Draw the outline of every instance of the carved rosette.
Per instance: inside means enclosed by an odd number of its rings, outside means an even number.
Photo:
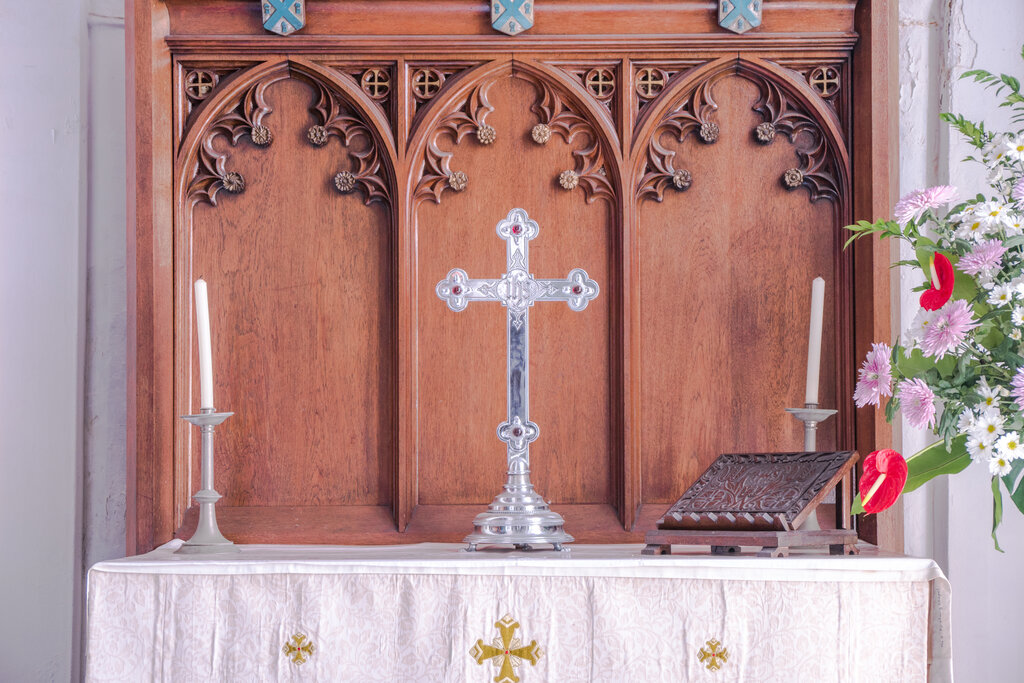
[[[598,136],[592,124],[582,116],[571,110],[559,93],[546,83],[537,79],[520,75],[530,81],[537,89],[537,99],[530,108],[540,121],[531,129],[531,137],[539,144],[545,144],[553,134],[559,136],[567,144],[572,144],[578,136],[584,140],[583,145],[571,151],[575,164],[573,169],[564,170],[558,174],[558,184],[567,191],[579,187],[583,188],[585,200],[589,203],[601,196],[614,202],[614,192],[605,172]]]
[[[210,123],[201,138],[199,152],[193,176],[187,180],[187,196],[193,204],[204,201],[216,206],[217,193],[222,189],[234,194],[242,193],[246,186],[245,178],[236,171],[229,171],[226,166],[229,152],[216,149],[214,144],[218,137],[225,137],[234,147],[243,136],[248,135],[255,145],[267,146],[272,138],[270,129],[263,125],[263,120],[272,110],[265,100],[266,87],[286,76],[277,73],[253,84],[245,90],[236,105],[223,113]]]
[[[718,107],[711,95],[710,90],[713,79],[709,78],[695,88],[690,96],[667,113],[656,128],[648,146],[645,172],[640,181],[637,193],[639,199],[647,197],[659,202],[663,200],[664,192],[669,186],[680,191],[690,188],[694,179],[689,171],[675,168],[675,152],[661,142],[664,135],[669,134],[679,142],[683,142],[689,134],[696,134],[704,144],[711,144],[718,140],[720,126],[709,118]]]
[[[347,109],[336,92],[323,83],[316,80],[313,84],[317,91],[317,101],[310,111],[318,122],[307,130],[307,138],[311,144],[320,147],[326,145],[331,136],[336,136],[341,139],[355,168],[338,172],[333,179],[334,187],[344,195],[360,189],[366,206],[376,201],[388,204],[392,201],[382,166],[378,142],[366,124]]]
[[[754,137],[763,144],[770,144],[777,133],[785,135],[793,145],[799,162],[797,167],[785,170],[780,177],[781,184],[790,191],[803,186],[809,190],[812,201],[824,198],[839,202],[841,194],[839,175],[834,155],[830,151],[826,137],[817,121],[791,101],[777,84],[765,77],[758,75],[746,75],[761,89],[761,97],[752,108],[765,119],[754,130]]]
[[[463,171],[452,171],[450,163],[454,153],[440,147],[441,138],[448,137],[455,146],[466,136],[473,133],[481,144],[492,144],[496,136],[494,129],[486,123],[486,117],[494,108],[489,101],[487,95],[491,82],[475,86],[463,102],[455,105],[455,109],[445,116],[430,134],[426,148],[423,171],[416,187],[415,198],[419,200],[428,198],[439,204],[443,193],[447,188],[460,193],[468,184],[468,176]]]

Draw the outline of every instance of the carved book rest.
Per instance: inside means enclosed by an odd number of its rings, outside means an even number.
[[[810,281],[820,274],[827,285],[821,403],[840,412],[818,434],[820,448],[868,451],[885,444],[887,425],[850,402],[857,364],[872,339],[889,337],[888,249],[866,240],[843,251],[843,224],[890,211],[894,179],[894,1],[765,3],[761,25],[739,36],[718,26],[716,8],[706,2],[537,0],[532,28],[513,37],[492,30],[486,4],[464,0],[307,2],[302,28],[285,36],[264,31],[260,3],[240,0],[129,0],[129,552],[141,552],[192,530],[199,448],[178,416],[198,412],[191,283],[202,276],[210,285],[216,406],[236,414],[218,433],[216,482],[219,528],[235,542],[386,543],[460,540],[504,473],[504,448],[493,432],[505,412],[504,310],[483,306],[450,316],[433,291],[454,263],[472,273],[504,273],[504,255],[493,247],[493,226],[516,206],[543,223],[532,268],[538,273],[562,273],[582,263],[603,290],[584,317],[556,307],[531,330],[531,417],[545,429],[533,446],[536,478],[578,542],[635,542],[720,453],[799,449],[802,433],[782,408],[801,403]]]
[[[788,555],[790,547],[828,547],[832,554],[856,553],[857,533],[847,529],[799,529],[829,493],[847,477],[858,458],[856,451],[748,454],[728,454],[720,456],[664,515],[657,523],[657,530],[647,532],[645,554],[669,554],[672,545],[710,546],[715,555],[738,551],[739,546],[761,546],[760,556]],[[849,510],[852,502],[850,486],[843,485],[839,509]]]

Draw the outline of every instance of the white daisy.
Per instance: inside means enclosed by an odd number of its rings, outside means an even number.
[[[1021,329],[1015,328],[1010,331],[1009,336],[1011,340],[1017,341],[1021,341],[1022,337]]]
[[[1008,237],[1024,234],[1024,218],[1022,218],[1020,214],[1014,213],[1007,214],[1008,215],[1004,230]]]
[[[1015,288],[1011,284],[995,285],[989,294],[987,302],[995,306],[1004,306],[1012,303],[1014,297],[1017,293]]]
[[[1007,138],[1006,151],[1006,155],[1008,158],[1019,162],[1024,160],[1024,136],[1018,140],[1011,138]]]
[[[1024,307],[1018,306],[1013,309],[1012,316],[1012,321],[1015,326],[1024,326]]]
[[[988,461],[992,453],[992,446],[984,441],[973,436],[969,436],[966,442],[967,449],[973,461]]]
[[[992,231],[997,230],[1003,227],[1009,216],[1006,206],[995,202],[984,202],[975,206],[974,213],[977,220],[981,223],[981,227],[987,231]]]
[[[1005,457],[995,454],[988,461],[990,473],[994,476],[1004,476],[1010,472],[1011,466],[1009,461]]]
[[[997,454],[1008,460],[1014,460],[1024,456],[1024,446],[1021,445],[1019,435],[1016,431],[1012,431],[1003,435],[996,443],[994,447]]]
[[[983,377],[977,388],[977,393],[981,400],[981,405],[987,408],[998,407],[1001,394],[1001,387],[992,388],[988,384],[986,378]]]
[[[961,413],[958,419],[958,423],[957,427],[959,433],[968,433],[974,431],[976,424],[976,418],[974,412],[966,407]]]
[[[971,431],[971,435],[990,444],[994,444],[996,440],[1004,431],[1003,426],[1004,420],[997,409],[985,409],[980,413],[975,422],[975,428]]]

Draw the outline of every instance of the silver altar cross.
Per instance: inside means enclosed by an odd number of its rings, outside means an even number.
[[[516,208],[496,225],[496,233],[507,243],[507,271],[499,280],[471,279],[463,269],[454,269],[436,286],[436,293],[454,311],[462,311],[470,301],[500,301],[507,309],[507,395],[508,407],[507,420],[498,426],[497,437],[507,445],[508,473],[503,490],[490,505],[487,512],[481,513],[474,520],[475,531],[464,539],[470,552],[480,544],[511,544],[520,549],[530,549],[529,543],[552,543],[555,550],[563,550],[562,544],[574,539],[563,530],[564,521],[533,488],[529,475],[529,444],[539,437],[539,427],[529,419],[529,400],[528,323],[529,309],[537,301],[565,301],[573,311],[581,311],[599,294],[599,286],[580,268],[573,269],[565,279],[537,279],[529,272],[528,243],[540,233],[537,221],[530,220],[525,210]]]

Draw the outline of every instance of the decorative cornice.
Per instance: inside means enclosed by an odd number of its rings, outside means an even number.
[[[642,52],[646,54],[664,52],[669,58],[684,50],[728,54],[749,50],[763,50],[769,45],[774,52],[790,52],[796,55],[807,53],[819,54],[830,51],[850,52],[859,40],[857,33],[830,32],[808,40],[805,34],[761,33],[739,36],[731,34],[682,34],[669,36],[629,35],[590,36],[522,35],[510,39],[495,35],[479,36],[448,36],[440,35],[388,36],[386,41],[382,36],[312,35],[294,35],[287,38],[288,53],[293,54],[352,54],[381,56],[401,53],[407,55],[465,54],[474,55],[506,49],[523,55],[571,50],[575,55],[605,56],[611,52]],[[280,54],[283,45],[279,39],[261,36],[197,35],[177,35],[166,38],[167,44],[175,55],[200,54],[208,55],[267,54]],[[404,43],[401,48],[395,48],[396,42]]]

